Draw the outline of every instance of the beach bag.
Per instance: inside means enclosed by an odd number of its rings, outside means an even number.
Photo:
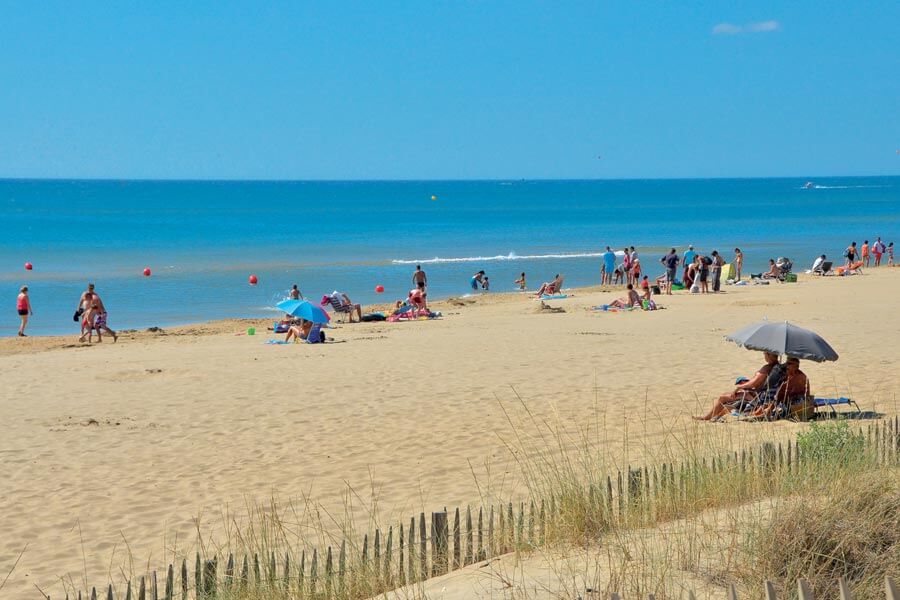
[[[695,280],[690,289],[690,293],[693,294],[699,294],[700,290],[699,281]]]
[[[80,319],[84,312],[84,308],[79,307],[74,313],[73,317],[73,321],[78,323]]]

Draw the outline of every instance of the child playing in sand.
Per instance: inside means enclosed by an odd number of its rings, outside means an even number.
[[[525,291],[526,289],[526,276],[525,272],[522,272],[519,279],[515,280],[514,283],[518,285],[520,291]]]

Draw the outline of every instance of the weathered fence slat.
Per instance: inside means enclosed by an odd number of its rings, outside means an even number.
[[[448,571],[449,561],[448,542],[449,532],[448,515],[446,511],[432,512],[432,525],[431,529],[432,541],[432,576],[441,575]]]

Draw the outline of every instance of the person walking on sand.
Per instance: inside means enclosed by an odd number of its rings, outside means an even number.
[[[872,246],[872,253],[875,259],[875,267],[880,266],[883,254],[885,253],[886,248],[880,237],[878,237]]]
[[[744,259],[743,254],[740,248],[735,248],[734,252],[735,252],[734,262],[735,270],[735,281],[737,282],[741,281],[742,268]]]
[[[27,337],[25,333],[25,329],[27,325],[29,316],[33,314],[27,286],[22,286],[17,297],[17,312],[20,318],[21,322],[18,332],[18,337]]]
[[[890,242],[887,247],[886,251],[888,255],[888,259],[887,266],[894,267],[894,242]]]
[[[848,268],[856,261],[857,251],[857,246],[855,241],[844,251],[844,256],[846,260],[846,265]]]
[[[75,311],[74,320],[78,321],[87,310],[91,304],[91,300],[94,294],[95,287],[93,283],[88,283],[86,291],[83,292],[80,297]]]
[[[866,268],[870,267],[870,248],[868,240],[864,240],[864,242],[861,248],[861,258]]]
[[[712,286],[712,291],[716,293],[720,292],[721,276],[722,267],[725,265],[724,260],[718,252],[715,250],[711,253],[712,257],[712,263],[710,267],[713,285]]]
[[[299,289],[297,284],[293,284],[290,293],[290,299],[295,300],[304,299]]]
[[[425,292],[427,284],[427,277],[426,273],[422,270],[420,265],[417,265],[414,273],[412,279],[414,287]]]
[[[100,331],[101,329],[113,337],[114,342],[118,341],[116,332],[109,328],[107,324],[108,314],[102,299],[96,291],[93,283],[88,283],[88,289],[82,295],[79,306],[86,311],[89,306],[96,306],[95,316],[90,322],[92,327],[96,329],[98,333],[98,339],[100,339]],[[82,321],[82,338],[85,331],[84,321]]]

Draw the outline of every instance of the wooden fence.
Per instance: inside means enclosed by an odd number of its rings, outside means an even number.
[[[192,566],[186,557],[180,564],[171,564],[160,574],[155,571],[115,588],[112,584],[73,597],[79,600],[183,600],[212,598],[225,589],[270,586],[294,591],[297,597],[351,599],[372,597],[403,586],[418,583],[488,558],[543,545],[547,527],[554,524],[562,508],[563,498],[551,495],[523,502],[432,512],[428,520],[424,511],[405,522],[364,535],[359,546],[343,540],[338,545],[304,550],[297,555],[290,552],[221,557],[194,556]],[[765,443],[754,450],[744,450],[706,459],[627,469],[606,476],[600,483],[586,485],[581,498],[598,518],[614,524],[639,523],[633,520],[670,500],[683,499],[705,481],[733,472],[781,473],[800,473],[804,462],[796,442]],[[865,449],[881,464],[900,465],[900,418],[896,417],[858,430],[864,435]],[[888,600],[900,600],[895,593]]]

